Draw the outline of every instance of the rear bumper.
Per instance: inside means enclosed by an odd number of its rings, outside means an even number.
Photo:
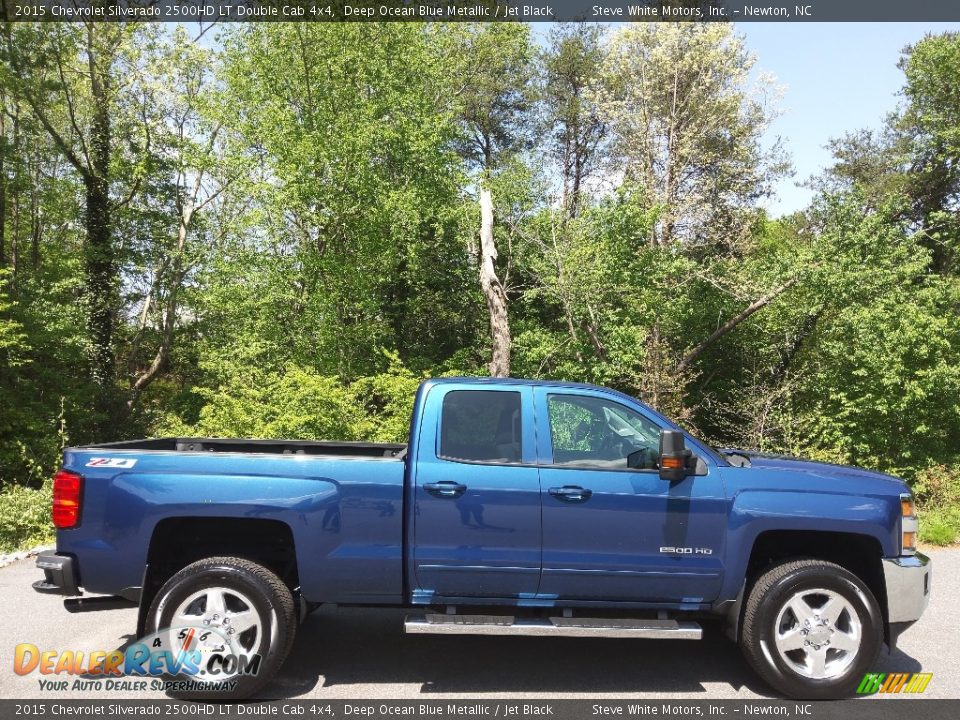
[[[888,620],[889,624],[914,622],[922,615],[929,601],[932,572],[932,564],[929,558],[921,553],[914,555],[883,559],[883,567],[887,598]]]
[[[75,561],[73,557],[54,553],[48,553],[37,556],[36,566],[44,571],[45,579],[34,582],[32,586],[35,591],[44,594],[51,594],[67,596],[74,596],[82,594],[79,588]]]

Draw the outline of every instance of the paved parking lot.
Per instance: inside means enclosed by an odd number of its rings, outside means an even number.
[[[264,691],[263,697],[332,698],[468,698],[472,697],[565,698],[617,697],[622,698],[744,699],[771,696],[769,690],[753,676],[737,649],[722,634],[719,627],[707,627],[703,641],[658,641],[562,638],[407,636],[402,633],[403,610],[321,610],[307,619],[280,677]],[[136,622],[134,609],[69,615],[58,598],[34,594],[29,584],[38,577],[31,558],[0,569],[0,596],[3,600],[0,618],[0,698],[41,698],[36,674],[22,677],[12,673],[15,644],[28,641],[43,649],[112,650],[128,640]],[[881,654],[876,671],[934,672],[925,696],[960,699],[960,550],[929,551],[934,561],[933,596],[925,617],[902,637],[900,649],[892,655]],[[146,697],[140,694],[117,692],[108,697]],[[107,697],[74,691],[66,697]]]

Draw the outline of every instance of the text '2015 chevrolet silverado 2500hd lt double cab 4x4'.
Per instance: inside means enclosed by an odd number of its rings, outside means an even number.
[[[406,632],[699,640],[704,620],[720,619],[758,673],[781,694],[807,698],[839,697],[853,692],[885,643],[892,649],[899,633],[920,617],[930,597],[931,564],[916,548],[917,521],[908,487],[899,479],[867,470],[736,451],[714,451],[638,400],[611,390],[572,383],[461,378],[424,381],[415,398],[408,444],[194,439],[142,440],[68,449],[54,485],[53,518],[58,528],[57,551],[37,559],[46,576],[34,586],[39,592],[78,596],[64,602],[73,611],[139,604],[138,636],[170,634],[193,659],[195,687],[238,697],[256,692],[278,670],[292,645],[299,618],[318,604],[407,606]]]

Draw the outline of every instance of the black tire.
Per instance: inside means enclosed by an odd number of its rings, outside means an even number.
[[[876,660],[883,641],[883,621],[877,601],[867,586],[856,576],[834,563],[812,559],[801,559],[775,565],[758,578],[749,593],[744,611],[740,646],[750,665],[772,688],[789,697],[800,699],[831,699],[851,696]],[[822,589],[841,596],[848,605],[832,630],[821,628],[819,614],[814,615],[813,633],[787,605],[799,596],[814,614],[823,609],[810,606],[808,599],[830,598],[812,591]],[[837,669],[833,675],[827,670],[824,677],[807,676],[804,672],[812,672],[812,657],[825,647],[824,654]],[[777,639],[802,633],[797,641],[809,646],[785,651],[778,650]],[[849,651],[830,648],[832,640],[835,644],[858,635],[858,649]],[[842,622],[846,624],[845,638],[836,635]],[[853,623],[859,623],[858,631]]]
[[[242,699],[254,694],[273,678],[282,665],[292,647],[297,627],[297,615],[291,591],[273,572],[249,560],[233,557],[212,557],[195,562],[179,571],[166,582],[154,598],[147,616],[146,630],[149,635],[170,628],[177,609],[187,600],[206,589],[223,590],[230,603],[236,603],[239,597],[248,600],[259,622],[248,650],[261,656],[258,671],[255,675],[238,674],[228,679],[237,681],[232,690],[195,688],[169,691],[172,696],[187,699]],[[167,679],[179,681],[200,679],[182,675]],[[220,681],[221,677],[209,677],[210,682]],[[205,608],[205,598],[198,607]]]

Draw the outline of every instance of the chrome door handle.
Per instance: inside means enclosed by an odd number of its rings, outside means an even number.
[[[568,502],[572,503],[579,502],[584,502],[591,497],[593,491],[577,486],[564,486],[560,487],[549,488],[549,494],[564,502]]]
[[[437,497],[446,498],[455,498],[461,496],[466,490],[468,486],[452,481],[441,481],[434,483],[426,483],[422,486],[426,492]]]

